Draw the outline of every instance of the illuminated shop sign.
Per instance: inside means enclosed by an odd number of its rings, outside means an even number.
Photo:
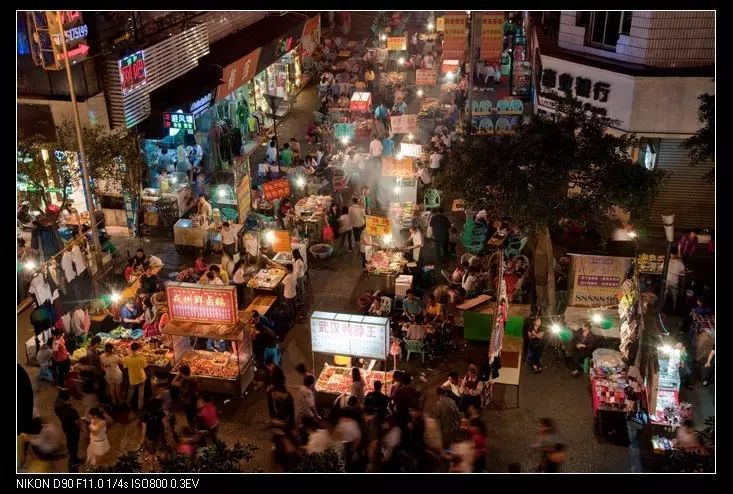
[[[190,113],[181,113],[163,112],[164,127],[168,129],[174,129],[195,130],[194,115]]]
[[[119,70],[122,92],[124,95],[140,87],[146,83],[146,73],[144,55],[142,50],[125,57],[118,61]]]

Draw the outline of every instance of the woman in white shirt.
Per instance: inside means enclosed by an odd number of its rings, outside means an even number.
[[[436,149],[429,157],[430,161],[430,165],[429,165],[431,170],[436,170],[440,168],[440,162],[442,158],[442,156]]]
[[[297,285],[298,297],[301,302],[304,303],[305,297],[305,278],[306,270],[304,261],[301,254],[300,250],[296,248],[292,250],[293,262],[293,270],[297,277]]]
[[[476,267],[469,268],[469,270],[462,278],[462,286],[465,291],[467,295],[476,291],[478,287],[478,283],[479,279]]]

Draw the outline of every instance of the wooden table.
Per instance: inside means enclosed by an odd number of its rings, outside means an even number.
[[[487,295],[481,295],[467,300],[462,304],[458,305],[456,308],[460,310],[469,310],[473,308],[489,302],[491,301],[491,297]]]
[[[137,296],[137,292],[141,287],[141,280],[139,276],[134,282],[124,289],[121,293],[120,304],[124,305],[129,298],[134,298]],[[152,267],[153,274],[158,274],[161,270],[163,266]]]
[[[248,287],[258,290],[271,291],[269,292],[276,291],[280,283],[286,275],[287,272],[283,270],[265,269],[261,269],[248,283]]]
[[[258,295],[252,302],[243,312],[248,313],[246,312],[252,313],[250,312],[257,311],[260,315],[265,315],[270,308],[275,304],[277,300],[277,296],[265,295]],[[242,312],[240,310],[240,315]]]
[[[523,357],[523,338],[514,336],[505,335],[502,342],[501,361],[502,366],[499,372],[499,376],[493,383],[516,387],[516,398],[517,408],[519,408],[519,392],[521,368]],[[504,403],[504,408],[506,408],[506,403]],[[515,363],[515,356],[516,358],[516,366]]]

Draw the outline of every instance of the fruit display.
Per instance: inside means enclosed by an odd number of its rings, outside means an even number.
[[[316,391],[338,394],[345,393],[350,393],[352,384],[351,371],[351,367],[332,366],[327,363],[316,381]],[[387,394],[393,383],[393,372],[375,371],[371,371],[361,370],[361,375],[364,382],[365,394],[374,390],[374,381],[381,381],[383,384],[382,391]]]
[[[268,201],[273,201],[280,198],[287,197],[290,195],[290,187],[287,179],[281,179],[277,180],[272,180],[261,185],[264,198]]]
[[[434,116],[441,112],[439,101],[437,98],[428,97],[424,97],[421,101],[420,108],[418,114],[419,118]]]
[[[173,352],[171,348],[159,345],[157,338],[146,338],[135,340],[115,338],[111,338],[107,336],[102,336],[102,341],[98,348],[101,354],[104,347],[107,343],[113,344],[116,354],[122,358],[131,355],[131,344],[135,341],[141,345],[141,349],[137,353],[145,357],[149,366],[168,367],[172,364],[173,356]],[[71,356],[71,362],[77,362],[86,355],[88,344],[75,350]]]
[[[368,263],[367,268],[368,272],[372,274],[394,274],[398,273],[402,270],[402,266],[405,261],[402,252],[396,251],[388,251],[380,250],[373,253]]]
[[[193,350],[186,353],[173,371],[177,373],[177,369],[184,363],[190,367],[192,375],[204,377],[211,377],[227,379],[236,379],[240,372],[236,355],[227,352],[219,353],[200,350]]]
[[[663,270],[664,260],[664,255],[643,254],[638,255],[638,267],[639,271],[643,273],[662,274]]]

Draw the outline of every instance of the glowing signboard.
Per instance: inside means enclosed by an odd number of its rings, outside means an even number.
[[[169,312],[172,321],[183,321],[210,324],[237,324],[239,316],[235,286],[207,286],[185,283],[168,283],[166,289]]]
[[[384,318],[345,314],[340,314],[315,311],[311,317],[311,333],[312,351],[314,352],[370,358],[383,360],[387,358],[388,354],[390,328],[389,319]]]
[[[168,129],[172,129],[195,130],[194,115],[190,113],[179,113],[163,112],[164,127]]]
[[[144,57],[144,51],[140,50],[119,60],[118,63],[122,92],[125,95],[134,90],[140,87],[146,83],[146,73]]]

